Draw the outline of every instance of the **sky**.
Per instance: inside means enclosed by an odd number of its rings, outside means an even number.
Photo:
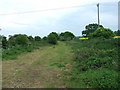
[[[118,3],[118,30],[120,30],[120,0]]]
[[[109,28],[113,30],[114,31],[118,30],[118,1],[120,0],[0,0],[0,22],[1,34],[6,36],[10,35],[19,34],[25,34],[35,36],[39,36],[43,37],[48,35],[49,33],[54,32],[60,33],[62,32],[69,31],[73,33],[77,36],[81,36],[82,35],[82,31],[85,30],[85,26],[89,24],[96,23],[97,23],[97,8],[96,4],[99,3],[100,3],[100,24],[107,28]]]

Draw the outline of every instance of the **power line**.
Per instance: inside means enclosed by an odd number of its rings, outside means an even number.
[[[52,11],[65,9],[69,8],[73,8],[86,7],[91,6],[96,4],[88,4],[90,5],[86,5],[74,6],[66,7],[56,8],[48,9],[38,10],[28,11],[18,12],[4,13],[0,14],[0,16],[13,15],[17,14],[21,14],[34,13],[41,12]],[[113,5],[109,5],[110,6],[115,6]],[[106,6],[106,5],[105,4],[105,6]],[[108,5],[107,5],[107,6],[108,6]]]
[[[0,14],[2,16],[9,15],[22,14],[33,13],[42,12],[51,11],[64,9],[71,8],[77,8],[81,7],[92,6],[94,4],[88,4],[90,5],[86,5],[76,6],[67,7],[55,8],[49,9],[37,10],[29,11],[19,12],[7,13]]]

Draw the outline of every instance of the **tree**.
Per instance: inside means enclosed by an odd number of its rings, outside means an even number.
[[[4,36],[2,36],[2,47],[3,49],[7,49],[8,47],[8,42],[6,37]]]
[[[99,28],[103,28],[103,26],[102,25],[94,24],[90,24],[85,26],[85,30],[82,31],[82,35],[84,36],[88,36],[89,34],[95,32],[93,31],[97,30],[98,26]]]
[[[41,37],[37,36],[35,36],[35,41],[41,41]]]
[[[8,41],[9,47],[14,47],[16,44],[15,40],[16,36],[14,35],[15,36],[9,35],[9,37]]]
[[[21,34],[17,35],[17,37],[15,39],[16,44],[18,45],[25,46],[29,44],[29,38],[28,40],[27,35],[24,35]]]
[[[53,32],[49,34],[48,37],[48,42],[52,44],[57,44],[57,37],[55,33]]]
[[[34,38],[32,36],[28,36],[29,41],[32,41],[30,42],[34,41]]]
[[[58,41],[59,37],[58,34],[56,32],[52,32],[52,34],[54,34]]]
[[[47,37],[45,36],[41,39],[46,40],[47,40]]]
[[[13,36],[10,35],[9,38],[8,43],[9,41],[9,47],[12,47],[17,45],[24,46],[29,44],[30,43],[27,35],[23,34],[16,34]]]
[[[67,31],[68,32],[61,33],[60,36],[59,36],[61,41],[73,40],[72,39],[76,36],[72,33]]]
[[[0,34],[0,48],[2,48],[2,36]]]
[[[97,30],[90,34],[89,35],[90,38],[102,37],[105,38],[112,38],[114,35],[115,37],[115,35],[111,29],[103,28],[98,28]]]

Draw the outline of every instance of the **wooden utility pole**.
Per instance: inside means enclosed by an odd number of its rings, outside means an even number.
[[[98,12],[98,28],[100,24],[99,13],[99,3],[97,4]]]

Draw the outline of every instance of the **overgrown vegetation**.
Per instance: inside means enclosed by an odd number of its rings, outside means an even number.
[[[3,49],[2,52],[2,60],[12,60],[16,59],[19,54],[22,54],[27,52],[31,52],[36,49],[39,49],[41,47],[42,49],[42,46],[46,46],[49,45],[47,42],[43,41],[39,42],[34,42],[31,44],[27,46],[18,46],[20,45],[7,49]]]
[[[73,33],[66,31],[68,32],[61,33],[59,36],[59,40],[62,41],[69,41],[73,39],[74,37],[75,39],[75,35]]]
[[[70,79],[68,80],[66,79],[68,82],[67,87],[72,88],[93,88],[118,88],[119,86],[120,81],[118,75],[119,77],[119,73],[118,63],[119,57],[118,52],[120,49],[120,39],[113,39],[113,38],[115,35],[113,31],[109,29],[105,28],[101,25],[100,26],[96,24],[90,24],[85,27],[87,29],[81,32],[85,38],[86,36],[90,38],[87,40],[75,40],[69,43],[72,47],[74,54],[75,52],[75,57],[74,61],[75,63],[73,68],[71,72],[69,72]],[[119,33],[117,32],[116,32],[117,34]]]
[[[28,36],[23,34],[16,34],[12,36],[10,35],[7,41],[7,38],[5,36],[1,36],[2,38],[2,60],[7,60],[11,59],[9,60],[13,59],[12,60],[17,58],[18,55],[24,53],[34,51],[32,50],[37,49],[41,46],[50,45],[44,40],[40,40],[42,39],[38,36],[36,36],[33,38],[32,36]]]
[[[57,44],[58,36],[58,34],[54,32],[53,32],[49,34],[48,37],[48,42],[52,44]]]
[[[85,27],[86,30],[82,31],[83,37],[89,37],[89,39],[85,40],[80,40],[77,38],[74,37],[76,36],[72,33],[67,31],[68,32],[63,32],[60,34],[58,34],[55,32],[50,33],[49,35],[42,38],[39,36],[34,36],[36,37],[29,36],[22,34],[17,34],[9,37],[8,39],[4,36],[2,36],[2,49],[3,47],[2,54],[3,60],[13,59],[17,59],[16,58],[19,54],[33,51],[35,49],[39,49],[41,45],[42,46],[49,45],[54,45],[53,47],[54,49],[58,41],[67,41],[66,43],[71,46],[73,54],[74,53],[75,54],[73,62],[73,66],[71,70],[72,71],[68,71],[68,75],[69,79],[67,78],[65,78],[67,84],[67,88],[119,88],[120,78],[118,77],[119,75],[118,71],[119,72],[120,71],[118,62],[119,58],[118,56],[120,48],[120,39],[117,39],[111,38],[116,35],[114,34],[119,35],[119,30],[115,32],[112,31],[112,30],[105,28],[101,25],[95,24],[90,24]],[[67,66],[62,63],[54,62],[49,65],[51,66],[56,66],[60,68],[63,67],[65,68]],[[63,50],[62,52],[59,53],[63,53]]]
[[[69,41],[74,39],[75,37],[76,36],[72,33],[67,31],[65,32],[60,33],[62,34],[58,34],[55,32],[53,32],[48,35],[48,37],[44,37],[44,39],[48,40],[49,43],[53,44],[57,44],[58,39],[60,41]]]
[[[115,35],[112,30],[105,28],[100,28],[96,29],[92,34],[91,32],[88,36],[91,38],[95,38],[99,37],[104,38],[113,38]]]
[[[89,34],[94,32],[94,30],[95,32],[98,27],[101,28],[105,28],[101,25],[95,24],[90,24],[85,26],[85,30],[82,31],[82,35],[85,37],[87,37]]]
[[[67,87],[70,88],[90,88],[117,88],[119,87],[119,83],[120,81],[117,80],[119,80],[118,75],[119,70],[118,65],[118,50],[120,50],[120,40],[116,39],[111,39],[97,38],[97,39],[79,40],[75,40],[71,42],[67,43],[71,45],[74,53],[75,53],[75,57],[74,61],[75,63],[73,69],[70,73],[69,71],[69,76],[72,77],[68,80],[65,81],[68,81]]]
[[[2,53],[2,58],[3,60],[12,59],[16,59],[17,55],[22,54],[20,53],[30,52],[34,50],[34,49],[38,49],[41,45],[42,46],[53,44],[53,45],[57,44],[57,41],[62,39],[59,38],[61,38],[61,34],[62,34],[63,37],[67,39],[64,40],[71,40],[75,37],[74,36],[71,32],[66,32],[60,34],[59,36],[56,32],[54,32],[50,33],[47,37],[43,37],[42,40],[40,36],[31,37],[33,36],[28,36],[24,34],[16,34],[12,36],[13,35],[9,35],[9,36],[8,40],[7,37],[3,36],[0,36],[1,39],[2,37],[2,50],[3,48]]]

